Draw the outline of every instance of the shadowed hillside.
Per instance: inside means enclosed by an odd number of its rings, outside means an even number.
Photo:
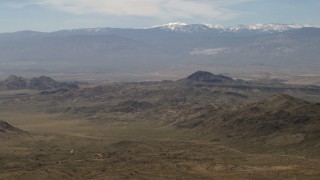
[[[320,103],[312,103],[284,94],[275,94],[263,100],[245,105],[235,110],[223,113],[223,115],[211,119],[206,125],[219,134],[231,137],[250,137],[269,136],[275,134],[283,134],[288,133],[293,135],[295,134],[299,134],[306,138],[311,138],[319,135],[320,129]]]
[[[25,134],[27,133],[22,130],[13,126],[8,123],[4,121],[0,120],[0,139],[3,138],[7,138],[19,136],[23,135],[27,135]]]

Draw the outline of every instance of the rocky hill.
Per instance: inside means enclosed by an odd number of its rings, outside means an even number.
[[[197,71],[186,78],[187,80],[201,82],[211,82],[215,83],[232,82],[233,80],[233,79],[229,77],[221,75],[215,75],[209,72],[203,71]]]
[[[20,129],[15,127],[4,121],[0,120],[0,139],[3,138],[9,138],[15,136],[24,135],[28,134],[26,132]]]
[[[235,110],[227,112],[219,117],[215,117],[206,125],[215,131],[230,137],[253,137],[266,136],[278,133],[301,134],[310,137],[316,134],[320,129],[320,103],[312,103],[284,94],[276,94],[263,100],[245,105]]]
[[[5,81],[1,82],[2,86],[5,88],[10,89],[8,90],[15,89],[25,89],[27,86],[27,79],[21,77],[17,77],[17,76],[12,75],[8,77]]]
[[[28,79],[12,75],[5,80],[1,82],[0,83],[0,89],[15,90],[23,89],[42,90],[58,89],[67,88],[67,89],[72,88],[78,88],[78,86],[77,85],[72,83],[58,82],[49,77],[43,76],[37,77],[30,79]]]

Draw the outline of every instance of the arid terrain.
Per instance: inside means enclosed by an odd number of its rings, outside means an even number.
[[[12,76],[0,83],[0,179],[320,179],[320,87],[312,85],[285,84],[277,81],[247,81],[202,71],[198,71],[185,78],[175,81],[131,82],[100,84],[78,83],[62,83],[46,77],[28,79],[20,77]]]

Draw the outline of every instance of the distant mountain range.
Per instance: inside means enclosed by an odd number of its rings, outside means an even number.
[[[315,26],[305,25],[267,24],[243,25],[224,27],[218,25],[172,23],[143,29],[99,28],[64,30],[46,33],[44,32],[24,31],[12,33],[0,33],[0,76],[7,76],[11,74],[34,76],[51,73],[67,74],[74,73],[111,73],[115,74],[132,73],[144,74],[145,73],[190,71],[183,74],[203,68],[215,68],[216,73],[261,72],[278,72],[296,74],[304,74],[317,73],[320,68],[320,29]]]
[[[298,29],[309,27],[319,27],[319,26],[307,24],[278,24],[280,23],[263,24],[241,25],[243,24],[226,27],[225,27],[221,25],[199,24],[189,24],[176,22],[174,23],[170,23],[158,26],[154,26],[150,28],[155,29],[159,29],[168,31],[179,32],[189,33],[200,32],[212,31],[227,32],[235,32],[248,31],[269,32],[281,32],[289,30]]]

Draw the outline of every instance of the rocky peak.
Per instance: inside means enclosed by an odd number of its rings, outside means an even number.
[[[203,71],[198,71],[194,73],[187,77],[187,80],[202,82],[228,82],[233,81],[233,79],[229,77],[221,75],[215,75],[209,72]]]
[[[26,79],[24,79],[24,78],[12,75],[11,75],[3,82],[5,82],[6,88],[11,89],[22,89],[26,87],[27,85]]]

